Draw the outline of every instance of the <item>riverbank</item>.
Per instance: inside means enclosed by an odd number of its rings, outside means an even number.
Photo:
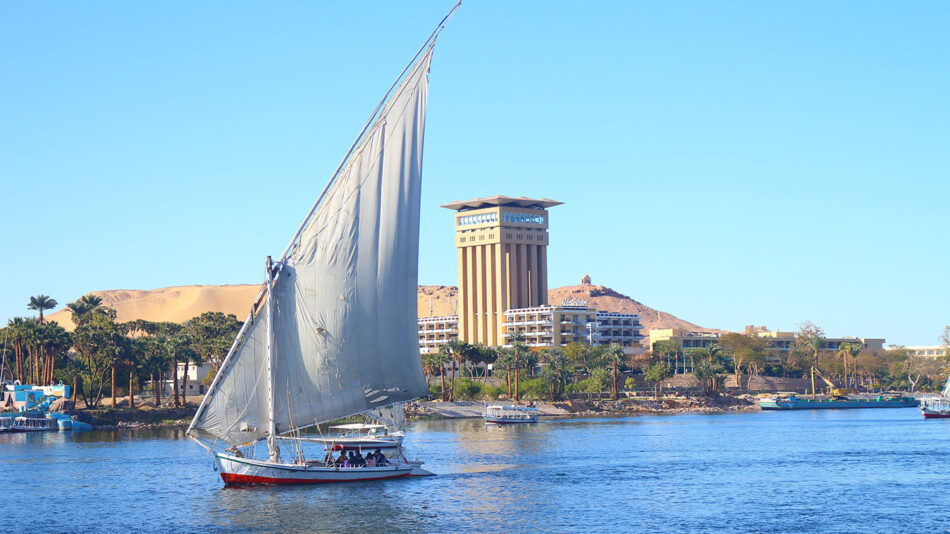
[[[599,399],[595,400],[571,400],[560,402],[533,402],[540,416],[611,416],[688,413],[716,413],[760,410],[753,396],[746,395],[707,397],[703,396],[689,397],[666,397],[658,399],[646,398],[624,398],[616,400]],[[470,401],[443,402],[438,401],[420,401],[406,404],[406,415],[412,418],[441,418],[448,419],[481,417],[488,404],[516,404],[509,401],[482,402]],[[526,401],[517,404],[528,405]]]
[[[81,400],[77,402],[76,406],[66,412],[80,421],[85,422],[100,430],[121,429],[185,428],[189,425],[201,401],[202,396],[190,396],[184,406],[176,408],[165,402],[164,396],[161,406],[156,407],[153,399],[137,400],[134,409],[130,410],[128,404],[128,397],[118,397],[115,409],[111,405],[111,399],[105,398],[98,408],[87,408]]]

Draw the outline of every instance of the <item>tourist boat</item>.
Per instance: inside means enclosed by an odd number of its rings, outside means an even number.
[[[794,395],[768,397],[759,399],[758,404],[762,410],[802,410],[825,409],[858,409],[881,408],[902,408],[915,407],[919,406],[919,401],[912,397],[906,397],[898,394],[884,396],[862,397],[855,398],[844,396],[834,396],[822,398],[800,398]]]
[[[421,398],[429,393],[422,371],[416,330],[421,177],[429,66],[437,37],[458,4],[442,20],[384,96],[276,263],[267,257],[264,283],[248,316],[201,403],[186,434],[213,453],[214,465],[225,484],[305,484],[372,480],[429,475],[419,461],[408,461],[398,445],[385,466],[348,468],[308,459],[307,440],[299,431],[339,419]],[[266,189],[273,202],[293,192],[276,192],[272,185]],[[266,456],[256,459],[257,443],[266,442]],[[322,449],[312,456],[325,457]],[[216,450],[223,443],[230,448]]]
[[[487,423],[502,424],[534,423],[538,421],[538,410],[534,407],[526,407],[511,405],[488,405],[483,417]]]
[[[20,416],[14,418],[11,425],[5,431],[12,432],[39,432],[51,430],[50,420],[46,418]]]
[[[939,397],[933,398],[928,398],[921,401],[921,410],[922,414],[925,419],[940,418],[950,418],[950,377],[948,377],[946,384]]]

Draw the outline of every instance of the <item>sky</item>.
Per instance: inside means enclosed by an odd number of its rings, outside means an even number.
[[[884,337],[889,345],[935,344],[950,319],[950,292],[947,206],[950,198],[950,4],[943,2],[804,1],[790,2],[520,2],[467,0],[439,38],[430,74],[423,186],[419,282],[456,285],[452,214],[439,204],[496,194],[551,198],[565,203],[550,210],[549,286],[576,285],[584,275],[653,307],[707,327],[740,330],[749,323],[789,331],[808,319],[833,336]],[[453,3],[449,1],[269,2],[0,2],[0,281],[0,321],[26,314],[30,295],[47,294],[64,304],[90,291],[261,282],[265,255],[279,255],[383,93]]]

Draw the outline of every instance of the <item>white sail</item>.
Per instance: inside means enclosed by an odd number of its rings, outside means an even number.
[[[278,263],[273,288],[273,350],[274,418],[277,434],[415,398],[428,394],[419,359],[416,322],[419,219],[424,127],[428,84],[427,78],[432,51],[431,45],[395,90],[371,127],[366,131],[300,233],[285,259]],[[240,446],[268,435],[266,301],[251,313],[251,322],[235,345],[188,431]]]
[[[378,408],[365,412],[365,415],[382,424],[386,425],[390,431],[402,431],[405,427],[406,418],[404,408],[400,402],[391,406]]]

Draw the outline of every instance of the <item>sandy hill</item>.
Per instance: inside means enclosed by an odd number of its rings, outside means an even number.
[[[117,310],[117,321],[124,322],[141,319],[158,322],[168,321],[181,323],[206,311],[216,311],[235,314],[242,322],[249,312],[251,304],[261,286],[255,285],[185,286],[170,287],[152,290],[115,290],[95,291],[91,293],[103,298],[103,305]],[[69,310],[63,309],[47,316],[50,320],[54,320],[70,331],[74,328]]]
[[[149,290],[108,290],[91,292],[103,299],[103,304],[118,311],[118,321],[125,322],[137,319],[159,321],[183,322],[206,311],[216,311],[235,314],[241,321],[248,315],[251,303],[260,289],[260,284],[243,285],[201,286],[180,286]],[[549,290],[549,303],[559,304],[565,299],[580,299],[599,309],[608,311],[639,314],[646,334],[652,328],[683,328],[695,331],[719,331],[702,327],[678,318],[669,313],[656,310],[609,288],[590,284],[557,288]],[[458,302],[456,286],[418,286],[418,313],[421,317],[455,314]],[[71,331],[73,327],[69,311],[64,309],[47,316],[51,320],[55,320]]]

